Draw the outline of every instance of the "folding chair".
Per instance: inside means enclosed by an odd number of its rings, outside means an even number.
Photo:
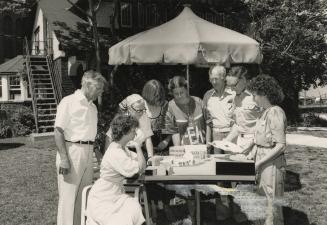
[[[82,196],[81,209],[81,225],[86,225],[87,215],[87,210],[86,212],[87,204],[87,200],[89,192],[91,189],[92,185],[89,185],[85,187],[84,188],[82,192]]]

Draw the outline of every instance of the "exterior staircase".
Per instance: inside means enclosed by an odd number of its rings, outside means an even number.
[[[52,79],[51,72],[52,72],[51,63],[48,56],[36,55],[27,55],[26,58],[26,67],[31,90],[32,99],[34,115],[36,124],[36,132],[38,133],[53,132],[56,113],[58,101],[55,91],[54,83]]]

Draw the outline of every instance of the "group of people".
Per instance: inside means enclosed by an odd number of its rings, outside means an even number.
[[[173,97],[170,101],[166,100],[165,88],[158,80],[149,80],[143,88],[142,95],[136,94],[129,95],[120,103],[118,112],[111,122],[106,138],[105,150],[100,169],[100,177],[94,184],[90,192],[88,200],[88,220],[89,225],[123,224],[140,225],[144,223],[144,219],[140,205],[137,201],[124,193],[123,181],[125,177],[130,177],[144,172],[147,162],[151,161],[154,155],[167,155],[169,146],[207,144],[217,140],[234,141],[244,149],[243,153],[250,159],[254,159],[257,176],[258,192],[268,198],[269,202],[283,195],[285,168],[286,164],[284,154],[286,142],[286,117],[284,111],[278,106],[282,101],[284,97],[281,87],[273,77],[266,75],[260,75],[252,78],[245,66],[233,66],[226,71],[225,67],[216,64],[209,69],[209,80],[213,88],[206,92],[203,99],[190,95],[188,91],[188,84],[184,77],[176,76],[170,79],[168,86],[169,94]],[[82,189],[87,185],[92,184],[92,150],[96,133],[97,117],[97,110],[93,102],[102,92],[106,81],[99,73],[92,71],[86,71],[82,79],[82,88],[73,94],[62,99],[58,107],[55,125],[55,138],[58,149],[57,164],[59,197],[58,214],[58,225],[71,225],[80,224],[80,205]],[[154,196],[165,202],[168,198],[163,187],[151,187]],[[278,207],[277,211],[267,224],[283,224],[282,213]],[[209,153],[223,153],[222,150],[208,145]],[[215,204],[223,205],[218,197]],[[217,215],[217,219],[226,219],[221,215]]]

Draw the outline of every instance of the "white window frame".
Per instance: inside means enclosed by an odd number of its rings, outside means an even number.
[[[17,75],[11,75],[13,76],[8,76],[8,100],[11,101],[21,101],[22,99],[23,91],[22,89],[21,76]],[[11,91],[19,91],[20,93],[20,98],[18,99],[15,98],[15,94],[14,93],[14,97],[12,100],[11,95]],[[15,79],[19,78],[18,79],[19,84],[13,85],[11,84],[11,80],[13,78],[17,78]],[[12,88],[12,86],[15,86],[15,88]]]
[[[216,14],[215,17],[215,23],[217,24],[225,27],[225,14],[221,12],[221,13]]]
[[[2,80],[2,76],[0,76],[0,100],[2,100],[4,95],[3,94],[4,89],[3,86],[4,88]]]
[[[143,3],[139,2],[138,3],[138,27],[143,28],[145,27],[145,5]]]
[[[132,26],[132,4],[129,2],[121,2],[120,15],[121,13],[121,27],[131,28]],[[127,23],[123,23],[125,22],[123,18],[126,15],[127,15],[128,15],[128,12],[125,14],[124,10],[129,10],[129,18],[129,22]],[[123,5],[126,5],[126,8],[123,8]],[[128,18],[126,21],[127,22]]]
[[[157,25],[157,9],[156,5],[152,3],[153,4],[147,4],[145,8],[145,26],[148,27],[153,27]],[[153,20],[152,20],[150,15],[152,15],[150,14],[154,13],[154,17]]]
[[[216,23],[216,18],[215,14],[214,14],[210,12],[206,12],[205,15],[205,19],[210,22],[215,23]]]

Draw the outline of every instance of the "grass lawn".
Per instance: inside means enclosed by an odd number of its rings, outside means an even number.
[[[55,157],[56,151],[53,141],[40,142],[37,147],[31,146],[25,138],[17,138],[15,139],[4,139],[0,140],[0,220],[0,225],[18,225],[22,224],[49,225],[56,224],[57,196],[57,183],[55,169]],[[288,164],[287,171],[286,191],[285,196],[288,206],[284,208],[285,221],[285,225],[325,225],[327,212],[327,149],[295,146],[289,146],[286,155]],[[327,137],[327,132],[309,132],[308,134],[315,135],[321,137]]]

